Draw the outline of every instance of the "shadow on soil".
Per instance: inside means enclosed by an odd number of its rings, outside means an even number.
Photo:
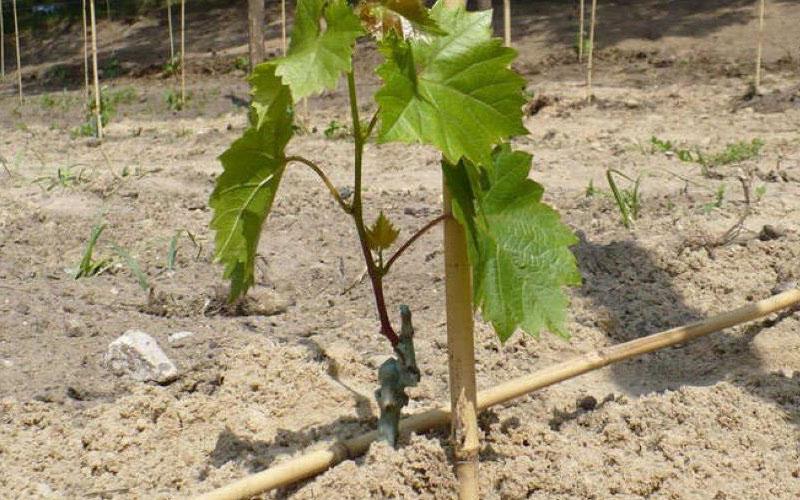
[[[745,388],[753,394],[782,408],[800,426],[800,374],[790,378],[764,371],[757,353],[751,349],[751,342],[763,329],[772,327],[792,315],[791,311],[736,329],[728,329],[691,342],[612,365],[610,369],[617,384],[629,394],[636,395],[677,389],[683,386],[707,386],[725,380]],[[705,313],[691,306],[673,284],[673,277],[655,261],[650,253],[633,240],[615,241],[608,244],[597,244],[582,238],[575,251],[585,282],[580,292],[592,300],[598,310],[606,311],[611,316],[606,329],[608,337],[615,343],[625,342],[707,317]]]
[[[658,40],[666,36],[701,37],[731,25],[748,24],[757,14],[756,3],[751,0],[708,0],[700,2],[693,0],[619,0],[610,3],[598,2],[596,31],[597,35],[596,46],[607,47],[628,39]],[[579,0],[549,0],[541,1],[517,0],[512,2],[512,33],[514,38],[542,34],[550,45],[571,47],[576,43],[575,39],[578,28]],[[494,0],[494,23],[496,33],[502,33],[502,1]],[[586,29],[588,34],[590,1],[586,1]],[[778,0],[778,3],[791,3],[792,0]]]

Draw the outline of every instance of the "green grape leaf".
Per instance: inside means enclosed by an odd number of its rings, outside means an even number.
[[[376,71],[385,83],[375,96],[380,108],[381,130],[378,138],[382,142],[394,141],[430,144],[440,149],[448,161],[454,164],[465,158],[477,164],[490,164],[493,146],[510,137],[528,133],[522,123],[522,113],[524,80],[508,67],[517,54],[514,50],[502,46],[502,42],[491,35],[491,12],[467,12],[462,9],[448,9],[439,1],[431,10],[431,17],[449,35],[438,37],[426,37],[405,41],[395,36],[386,36],[379,46],[386,60]]]
[[[286,164],[284,150],[292,135],[292,97],[289,89],[275,74],[275,67],[267,64],[258,66],[251,80],[253,87],[253,102],[250,127],[219,158],[225,171],[216,179],[216,184],[209,203],[214,212],[210,225],[215,232],[215,259],[225,265],[224,277],[231,280],[229,299],[233,300],[247,291],[254,281],[254,263],[262,228],[270,210]]]
[[[542,186],[528,178],[532,156],[522,152],[512,152],[510,146],[504,145],[495,150],[492,163],[482,168],[465,161],[455,166],[444,161],[443,172],[452,198],[453,214],[466,229],[468,252],[473,273],[474,303],[476,308],[480,308],[485,319],[491,323],[502,341],[507,340],[518,327],[535,337],[544,329],[568,337],[564,324],[568,299],[563,290],[564,285],[579,285],[581,280],[574,256],[568,248],[578,242],[569,228],[561,222],[556,211],[541,201],[543,192]]]
[[[277,66],[276,74],[290,87],[293,97],[298,100],[323,90],[335,88],[339,77],[342,73],[351,71],[352,63],[352,51],[356,39],[364,33],[360,20],[345,0],[298,0],[290,46],[286,56],[274,61]]]
[[[382,210],[379,215],[371,227],[367,229],[367,241],[371,250],[376,251],[388,249],[392,245],[399,235],[399,231],[393,225],[385,216]]]

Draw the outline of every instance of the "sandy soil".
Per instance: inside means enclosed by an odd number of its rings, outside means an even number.
[[[131,76],[105,81],[111,92],[128,89],[102,143],[70,134],[82,120],[80,91],[55,92],[31,69],[32,93],[19,108],[11,85],[0,86],[0,151],[6,167],[0,169],[0,496],[4,498],[178,498],[210,490],[313,448],[374,428],[376,369],[390,351],[378,332],[367,282],[349,288],[362,272],[354,232],[312,173],[298,168],[288,171],[260,248],[258,279],[249,314],[229,314],[220,308],[221,270],[213,263],[207,199],[220,168],[215,158],[243,130],[246,87],[231,63],[241,40],[204,33],[219,55],[197,53],[194,68],[225,67],[227,72],[192,72],[188,110],[170,112],[163,97],[175,82],[143,71],[153,60],[130,59]],[[585,282],[571,291],[570,340],[517,336],[502,346],[484,322],[477,322],[478,384],[483,388],[599,347],[629,340],[769,296],[775,285],[800,280],[800,108],[797,92],[799,49],[791,29],[800,19],[798,4],[771,1],[764,96],[743,102],[753,64],[751,4],[744,2],[663,2],[619,2],[602,6],[595,104],[585,105],[581,72],[570,49],[572,22],[563,3],[534,2],[538,7],[519,6],[515,41],[538,111],[525,119],[531,135],[515,145],[535,155],[534,177],[548,187],[547,197],[582,238],[575,249]],[[800,315],[788,313],[589,374],[482,414],[481,488],[484,498],[798,498],[800,489]],[[405,437],[399,451],[377,443],[364,457],[341,464],[319,477],[271,494],[268,498],[453,498],[453,482],[446,431]],[[411,413],[447,400],[441,237],[435,230],[401,260],[387,286],[390,304],[409,303],[414,313],[422,381],[412,392]],[[437,155],[426,147],[368,146],[365,200],[371,214],[383,209],[407,236],[439,212],[440,194]],[[180,379],[164,387],[113,377],[101,362],[109,343],[131,327],[150,332],[180,368]],[[310,100],[307,133],[294,140],[290,149],[319,159],[339,186],[349,185],[352,142],[323,134],[331,121],[346,122],[341,91]],[[148,295],[121,260],[100,276],[75,281],[66,270],[78,262],[93,224],[106,222],[95,256],[114,257],[113,243],[127,250],[139,263],[154,291]],[[707,171],[652,148],[651,136],[708,153],[723,151],[728,143],[761,139],[765,145],[757,158]],[[604,176],[608,167],[641,177],[642,211],[634,230],[623,229]],[[751,213],[736,238],[721,247],[706,244],[730,229],[748,207],[739,176],[748,179]],[[166,269],[169,241],[181,230],[175,269]],[[195,334],[179,346],[167,342],[169,334],[187,330]],[[359,62],[361,75],[377,57],[367,49]],[[760,234],[766,224],[778,229],[772,239]],[[58,170],[77,176],[59,183]],[[362,94],[376,88],[367,77]]]

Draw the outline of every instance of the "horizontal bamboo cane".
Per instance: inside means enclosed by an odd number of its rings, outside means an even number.
[[[793,289],[774,296],[701,321],[613,346],[597,350],[480,392],[477,396],[478,407],[482,410],[511,400],[529,393],[626,359],[690,341],[708,334],[762,317],[800,303],[800,290]],[[378,440],[378,433],[374,431],[350,439],[338,442],[323,450],[314,451],[200,496],[196,500],[222,500],[245,499],[266,491],[293,483],[320,473],[344,460],[354,458],[366,452],[372,442]],[[450,420],[450,412],[446,406],[404,418],[400,425],[402,432],[418,432],[446,425]]]

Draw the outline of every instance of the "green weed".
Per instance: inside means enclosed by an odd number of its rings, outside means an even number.
[[[179,92],[172,90],[168,90],[165,94],[165,101],[169,109],[174,112],[180,111],[185,108],[187,102],[191,99],[191,95],[189,93],[186,97],[186,101],[182,100]]]
[[[346,125],[342,124],[336,120],[331,120],[324,132],[324,136],[328,139],[334,139],[346,137],[350,135],[350,130]]]
[[[236,70],[248,71],[249,67],[249,61],[247,57],[243,56],[239,56],[234,59],[233,65]]]
[[[707,214],[711,213],[713,210],[722,208],[724,202],[726,191],[726,187],[723,183],[719,185],[714,194],[714,201],[705,204],[702,208],[704,213]]]
[[[97,260],[93,258],[94,249],[100,236],[107,225],[99,223],[93,226],[82,257],[73,275],[75,280],[85,277],[92,277],[100,274],[109,268],[112,264],[112,260],[108,258]]]
[[[34,179],[33,182],[38,185],[44,190],[49,191],[57,187],[68,188],[87,181],[87,179],[83,176],[84,170],[82,167],[76,174],[74,171],[75,166],[66,166],[68,167],[58,168],[55,174],[50,176],[44,176]]]
[[[607,180],[615,201],[620,212],[623,225],[627,228],[631,228],[635,220],[639,218],[642,204],[640,189],[641,176],[634,179],[615,169],[608,169],[606,173]],[[614,174],[629,181],[632,185],[631,187],[624,189],[619,188],[614,178]]]

